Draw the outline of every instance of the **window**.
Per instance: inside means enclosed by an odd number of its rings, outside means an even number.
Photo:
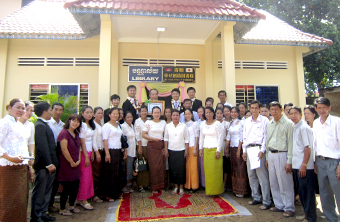
[[[248,106],[251,101],[255,99],[259,101],[262,104],[268,104],[273,101],[278,101],[279,103],[279,90],[278,86],[272,86],[252,85],[237,85],[236,88],[236,103],[237,105],[242,102],[246,103]]]
[[[60,97],[61,96],[67,95],[74,96],[78,96],[79,102],[80,102],[79,106],[84,106],[89,104],[88,97],[88,92],[89,92],[88,88],[88,84],[60,84],[57,83],[53,84],[30,84],[29,87],[29,100],[35,103],[38,103],[37,97],[41,95],[45,95],[54,91],[57,90]]]

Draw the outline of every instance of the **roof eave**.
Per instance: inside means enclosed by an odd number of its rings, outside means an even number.
[[[261,18],[257,17],[247,16],[235,16],[219,15],[197,14],[175,13],[167,12],[145,11],[132,11],[119,9],[105,8],[96,8],[74,7],[74,6],[69,8],[70,12],[75,13],[79,13],[102,14],[123,15],[142,16],[146,16],[174,18],[178,18],[199,19],[213,20],[228,21],[244,22],[253,23],[258,23],[258,22]]]
[[[81,34],[56,34],[36,33],[0,33],[0,39],[43,39],[62,40],[82,40],[87,38],[85,35]]]

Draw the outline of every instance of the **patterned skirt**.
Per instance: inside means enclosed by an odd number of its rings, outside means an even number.
[[[165,159],[163,155],[164,142],[162,141],[158,142],[152,141],[148,141],[147,148],[147,156],[149,165],[150,179],[150,188],[153,192],[154,191],[166,188],[165,187]]]
[[[0,222],[27,222],[27,205],[28,201],[27,197],[28,187],[28,179],[27,175],[28,171],[28,165],[17,165],[13,166],[0,166]]]
[[[240,157],[241,158],[237,159],[237,147],[231,147],[230,150],[231,168],[232,180],[232,184],[233,192],[236,194],[244,195],[249,193],[249,182],[247,174],[247,168],[246,163],[243,159],[242,157],[243,151],[241,147]]]

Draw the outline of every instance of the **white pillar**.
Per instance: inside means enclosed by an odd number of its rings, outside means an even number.
[[[223,24],[221,24],[221,35],[222,57],[222,69],[223,83],[223,87],[227,93],[227,102],[233,105],[236,105],[236,90],[235,83],[236,85],[235,70],[235,60],[234,45],[234,41],[233,26],[237,23],[235,22],[228,22]]]
[[[0,118],[2,118],[5,110],[4,98],[5,90],[6,73],[7,65],[8,46],[9,40],[7,39],[0,39],[0,107],[1,105],[0,112]]]
[[[309,49],[306,47],[295,47],[296,66],[297,83],[298,89],[298,100],[299,104],[298,105],[302,108],[306,106],[305,87],[304,71],[303,64],[303,53],[307,52]]]

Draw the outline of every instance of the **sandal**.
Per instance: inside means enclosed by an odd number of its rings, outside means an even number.
[[[109,202],[113,202],[116,201],[112,198],[106,197],[106,200]]]
[[[293,217],[295,214],[295,212],[291,211],[285,211],[283,214],[284,217]]]
[[[66,210],[62,211],[64,212],[59,211],[59,214],[63,216],[72,216],[72,213],[70,211]]]
[[[261,210],[266,210],[270,209],[270,205],[263,204],[263,205],[258,208]]]
[[[284,210],[281,210],[275,207],[273,207],[269,209],[271,212],[284,212]]]
[[[84,208],[86,210],[93,210],[94,208],[88,203],[84,205],[80,204],[80,206]]]
[[[180,189],[179,194],[180,195],[182,196],[184,194],[184,190],[182,189]]]
[[[178,188],[174,188],[172,192],[172,194],[177,194],[177,192]]]
[[[139,190],[139,192],[144,193],[145,193],[145,191],[143,187],[140,187]]]
[[[253,200],[254,201],[249,201],[248,204],[251,205],[255,205],[263,203],[261,201]]]
[[[103,202],[104,201],[97,196],[96,195],[93,199],[94,202],[99,203]]]
[[[236,197],[241,198],[243,198],[245,196],[241,194],[236,194]]]
[[[80,210],[79,209],[74,207],[75,208],[70,209],[72,208],[69,209],[70,212],[75,213],[80,213]]]

